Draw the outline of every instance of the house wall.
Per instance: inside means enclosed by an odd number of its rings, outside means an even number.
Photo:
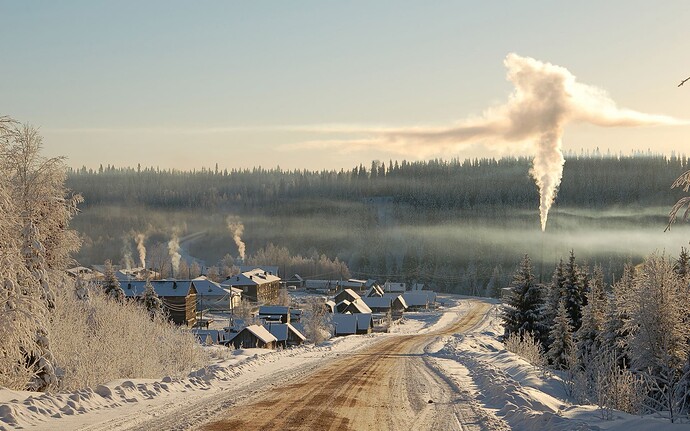
[[[255,302],[270,304],[274,304],[278,301],[280,285],[279,281],[275,281],[258,285],[242,286],[236,286],[241,288],[245,291],[244,295],[249,299]]]

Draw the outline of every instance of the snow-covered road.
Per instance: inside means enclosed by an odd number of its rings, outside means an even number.
[[[480,430],[479,417],[459,392],[428,363],[424,349],[440,337],[468,330],[482,321],[489,305],[472,300],[472,306],[458,322],[441,331],[412,335],[390,336],[355,353],[343,355],[338,359],[328,363],[314,372],[287,385],[270,389],[258,397],[219,414],[220,419],[204,427],[208,431],[242,429],[283,430],[405,430]]]

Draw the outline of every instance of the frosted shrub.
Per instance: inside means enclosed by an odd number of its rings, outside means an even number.
[[[521,334],[513,333],[504,341],[506,349],[518,355],[537,368],[544,369],[547,363],[545,358],[543,349],[541,345],[531,332],[525,332]]]
[[[88,300],[78,300],[74,287],[69,285],[57,290],[55,311],[51,313],[50,328],[52,339],[52,348],[60,378],[60,389],[69,390],[105,383],[112,380],[126,378],[159,378],[165,376],[182,376],[195,369],[207,364],[207,357],[189,330],[176,326],[160,315],[152,317],[142,305],[134,301],[118,302],[106,296],[100,288],[90,287]]]
[[[319,344],[329,339],[332,332],[332,326],[330,322],[330,313],[327,312],[324,299],[320,297],[307,297],[304,303],[302,321],[304,330],[304,334],[308,340],[315,344]]]

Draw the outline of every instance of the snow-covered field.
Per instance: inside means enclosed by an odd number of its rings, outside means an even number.
[[[401,323],[394,326],[390,334],[341,337],[317,347],[311,346],[275,351],[260,349],[231,350],[215,347],[215,363],[183,379],[137,380],[119,380],[94,388],[88,388],[70,393],[48,394],[0,390],[0,430],[26,429],[47,430],[150,430],[146,422],[156,417],[176,429],[191,428],[207,420],[220,410],[229,408],[247,398],[304,375],[327,361],[370,345],[383,337],[427,333],[447,327],[472,307],[466,298],[443,296],[446,306],[439,311],[408,313]],[[555,374],[547,376],[504,348],[495,335],[502,333],[495,305],[479,325],[467,333],[437,339],[425,348],[429,363],[469,401],[471,409],[481,418],[482,426],[490,430],[630,430],[689,429],[688,425],[672,425],[663,419],[651,417],[641,418],[618,412],[613,421],[602,421],[595,406],[578,406],[570,403],[560,380]]]

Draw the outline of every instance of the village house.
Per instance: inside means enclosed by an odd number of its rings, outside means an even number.
[[[404,293],[406,290],[406,284],[404,283],[396,283],[388,281],[384,284],[383,289],[384,293]]]
[[[197,319],[197,292],[193,281],[159,280],[152,280],[150,282],[154,290],[161,300],[163,308],[168,315],[171,321],[179,325],[194,326]],[[121,282],[121,287],[124,292],[126,297],[140,299],[145,289],[146,281],[136,280],[131,280],[126,282]]]
[[[225,311],[239,307],[242,293],[241,289],[229,287],[224,287],[219,284],[209,279],[205,276],[201,276],[189,281],[193,281],[197,292],[198,307],[200,310]]]
[[[276,345],[282,347],[290,347],[300,345],[306,341],[306,337],[292,325],[289,323],[280,323],[268,322],[264,325],[268,330],[277,340]]]
[[[291,322],[291,316],[290,307],[286,306],[259,306],[258,317],[261,320],[268,322],[275,322],[287,324]]]
[[[78,279],[85,282],[97,282],[103,280],[103,273],[97,271],[90,268],[85,267],[81,266],[77,266],[66,270],[66,273],[73,278]]]
[[[232,345],[235,349],[246,348],[262,348],[271,349],[275,348],[278,339],[265,328],[259,325],[251,325],[246,327],[237,333],[231,338],[221,343],[229,346]]]
[[[227,332],[221,330],[217,330],[201,329],[195,328],[191,330],[191,331],[200,343],[204,345],[214,345],[221,344],[226,341]]]
[[[402,295],[398,295],[394,297],[390,296],[380,297],[363,297],[362,300],[374,313],[386,313],[391,312],[395,316],[401,315],[407,309],[407,305]]]
[[[262,303],[274,303],[278,301],[280,286],[280,278],[268,272],[258,268],[241,273],[235,276],[230,277],[223,282],[220,286],[227,287],[233,287],[241,289],[243,293],[243,297],[251,301]]]
[[[346,288],[339,291],[333,298],[334,302],[339,303],[342,301],[346,300],[350,302],[354,302],[360,299],[361,297],[351,289]]]
[[[372,311],[361,299],[350,303],[339,313],[349,313],[353,314],[360,313],[372,313]]]
[[[340,336],[360,334],[370,334],[373,330],[374,325],[372,315],[370,314],[363,314],[360,313],[356,314],[335,314],[332,316],[332,320],[334,331],[334,336]]]
[[[239,265],[239,272],[242,273],[247,272],[251,272],[255,270],[259,270],[263,272],[267,272],[268,274],[273,275],[279,277],[279,266],[263,265]]]

